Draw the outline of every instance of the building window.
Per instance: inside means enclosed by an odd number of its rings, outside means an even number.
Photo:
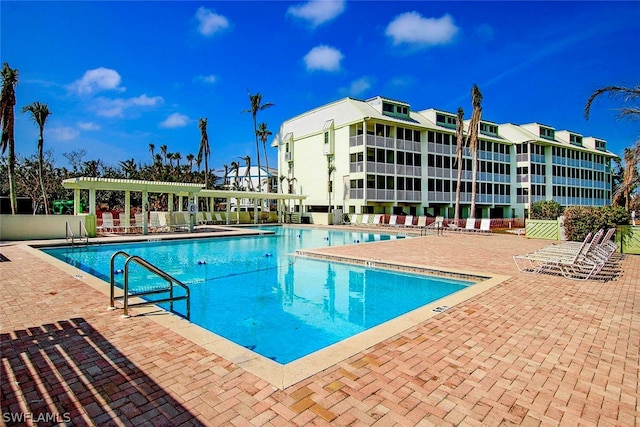
[[[582,146],[582,136],[577,135],[573,134],[570,134],[570,143],[574,145],[581,146]]]
[[[540,129],[540,137],[545,139],[554,140],[555,140],[555,132],[553,129],[541,126]]]

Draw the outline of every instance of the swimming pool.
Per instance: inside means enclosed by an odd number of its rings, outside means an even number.
[[[131,254],[139,255],[188,285],[191,293],[191,321],[215,333],[280,364],[286,364],[450,294],[465,288],[472,282],[431,277],[353,265],[289,256],[297,250],[399,238],[382,234],[306,228],[270,227],[274,234],[239,238],[221,238],[90,246],[86,248],[58,248],[44,250],[49,254],[104,280],[109,281],[109,259],[114,252],[124,249]],[[132,283],[156,280],[141,269],[132,268],[129,275]],[[174,310],[184,310],[184,304],[174,303]],[[122,269],[122,257],[115,268]],[[122,282],[122,275],[116,275],[116,281]]]

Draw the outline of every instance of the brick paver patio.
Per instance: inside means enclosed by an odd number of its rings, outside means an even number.
[[[121,319],[117,313],[106,310],[108,300],[101,293],[22,248],[20,244],[0,245],[0,253],[11,261],[0,262],[2,422],[7,425],[51,425],[67,422],[77,425],[215,425],[254,426],[310,425],[397,426],[426,425],[545,425],[640,426],[640,256],[626,256],[621,263],[625,273],[615,282],[574,281],[555,276],[519,274],[510,257],[551,243],[515,236],[494,234],[489,236],[447,235],[329,248],[329,252],[448,268],[454,267],[513,276],[509,280],[412,328],[282,391],[146,317]]]

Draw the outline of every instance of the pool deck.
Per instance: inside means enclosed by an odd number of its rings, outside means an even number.
[[[505,281],[410,328],[282,390],[154,320],[152,315],[124,319],[108,309],[105,295],[19,243],[1,244],[0,251],[11,262],[0,262],[2,369],[1,373],[3,423],[10,425],[34,424],[50,425],[71,420],[74,425],[206,425],[254,426],[315,425],[386,426],[468,425],[487,426],[512,425],[610,425],[631,426],[640,424],[640,256],[625,256],[620,263],[624,272],[616,281],[575,281],[556,276],[519,273],[511,256],[529,252],[553,242],[502,234],[480,235],[447,233],[443,235],[325,248],[322,253],[440,268],[511,276]],[[16,421],[7,421],[5,413]]]

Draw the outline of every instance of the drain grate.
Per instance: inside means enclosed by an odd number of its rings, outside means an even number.
[[[9,262],[10,260],[6,257],[4,255],[0,254],[0,262]]]

